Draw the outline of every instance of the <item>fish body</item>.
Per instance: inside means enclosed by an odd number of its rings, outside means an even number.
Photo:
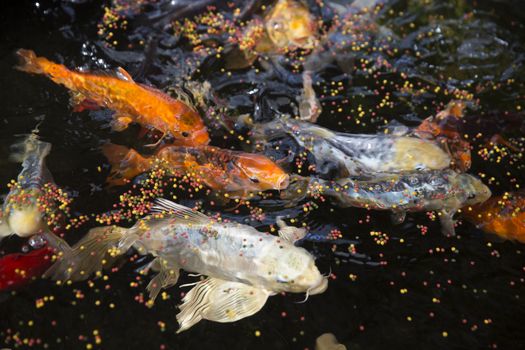
[[[211,189],[242,196],[248,193],[269,190],[279,190],[284,188],[288,185],[289,177],[281,168],[268,158],[262,155],[223,149],[211,146],[199,147],[190,147],[168,146],[161,149],[152,157],[144,157],[134,150],[119,146],[110,144],[103,147],[103,151],[112,166],[112,171],[108,183],[115,185],[122,184],[126,179],[130,179],[150,169],[159,161],[173,171],[182,171],[188,173],[193,173]]]
[[[333,198],[337,204],[343,207],[357,207],[375,210],[388,210],[394,213],[397,221],[402,222],[406,212],[439,211],[444,233],[449,234],[454,234],[454,225],[452,217],[458,209],[468,205],[472,205],[486,201],[491,195],[490,189],[474,176],[467,174],[460,174],[451,170],[437,171],[385,176],[369,181],[345,179],[337,182],[320,179],[309,179],[308,192],[313,195],[320,194]],[[285,197],[292,198],[297,190],[296,184],[285,193]],[[300,192],[304,193],[304,188]]]
[[[314,49],[319,41],[318,36],[319,29],[316,19],[310,12],[308,7],[300,1],[294,0],[278,0],[262,17],[252,21],[246,28],[243,33],[238,47],[231,47],[226,54],[226,68],[233,69],[245,68],[249,66],[256,60],[259,55],[282,55],[286,53],[297,49],[310,50]]]
[[[509,193],[502,196],[494,197],[482,204],[467,208],[463,211],[463,215],[470,221],[485,232],[495,234],[506,239],[512,240],[516,240],[525,244],[525,193],[520,192]]]
[[[51,144],[39,140],[35,134],[30,134],[27,139],[16,147],[20,148],[20,152],[12,157],[22,161],[22,170],[18,176],[16,184],[13,185],[4,202],[2,208],[2,214],[0,217],[0,238],[13,234],[23,237],[29,237],[47,228],[42,212],[38,205],[38,200],[42,194],[42,189],[45,184],[53,181],[51,176],[45,164],[45,160],[51,149]]]
[[[289,235],[274,236],[260,232],[249,226],[233,223],[223,223],[215,221],[203,214],[166,200],[158,200],[151,215],[141,220],[129,229],[114,227],[95,228],[67,254],[46,272],[47,276],[60,280],[80,280],[88,278],[91,273],[102,268],[108,251],[120,255],[133,246],[142,254],[150,254],[156,257],[151,266],[160,272],[147,287],[153,300],[161,289],[176,284],[180,269],[209,276],[200,282],[184,297],[178,319],[181,325],[180,331],[187,329],[203,318],[219,322],[231,322],[255,313],[263,306],[268,296],[281,292],[317,294],[324,292],[327,286],[327,279],[320,274],[315,264],[313,256],[305,250],[294,245]]]
[[[286,135],[290,136],[301,146],[307,149],[315,158],[316,174],[327,176],[335,171],[335,177],[339,178],[354,177],[375,177],[379,173],[401,173],[419,171],[439,170],[447,168],[450,164],[450,156],[435,143],[431,141],[405,135],[373,134],[352,134],[335,132],[308,122],[286,118],[255,126],[254,137],[257,142],[265,142]]]
[[[35,53],[29,50],[20,49],[16,52],[22,62],[17,69],[30,73],[47,75],[54,82],[64,86],[72,92],[73,103],[80,106],[88,104],[109,108],[114,111],[112,126],[117,131],[125,129],[130,123],[135,122],[145,127],[152,128],[162,132],[164,136],[170,134],[182,145],[200,145],[209,143],[209,137],[205,125],[197,112],[182,101],[177,100],[154,88],[134,82],[127,72],[122,69],[114,76],[73,71],[64,66],[35,55]]]
[[[21,287],[35,279],[40,277],[52,264],[52,258],[54,250],[47,246],[42,248],[34,250],[29,253],[24,254],[18,253],[6,255],[0,258],[0,291],[15,289]]]

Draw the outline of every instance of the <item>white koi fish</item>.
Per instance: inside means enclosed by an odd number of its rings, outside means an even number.
[[[407,135],[377,134],[352,134],[336,132],[308,122],[290,118],[278,118],[272,122],[256,125],[253,131],[253,137],[256,142],[266,144],[270,141],[286,135],[292,137],[300,146],[306,148],[315,158],[316,174],[328,176],[335,172],[336,178],[358,177],[376,177],[378,173],[391,173],[389,174],[431,170],[440,170],[450,167],[451,157],[434,142],[416,137]]]
[[[58,280],[71,280],[75,281],[87,279],[91,274],[110,264],[110,260],[134,247],[142,254],[149,254],[156,257],[149,266],[158,272],[147,288],[153,301],[161,290],[177,283],[180,269],[208,276],[196,284],[184,297],[177,318],[180,325],[178,332],[184,331],[203,319],[219,322],[233,322],[254,314],[263,307],[268,297],[280,292],[307,293],[307,295],[320,294],[326,290],[328,281],[317,269],[313,256],[305,249],[294,246],[293,241],[304,236],[305,230],[283,225],[283,221],[277,221],[281,228],[279,237],[257,231],[253,227],[236,223],[226,223],[218,222],[203,214],[164,199],[158,199],[152,209],[152,213],[138,222],[130,229],[115,226],[94,228],[78,243],[46,272],[45,276]]]

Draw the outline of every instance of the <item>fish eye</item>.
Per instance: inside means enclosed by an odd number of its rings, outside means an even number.
[[[255,178],[256,177],[252,177],[251,176],[250,181],[254,183],[259,183],[260,182],[259,179]]]
[[[469,194],[468,197],[469,200],[473,199],[477,196],[474,194]]]
[[[189,135],[189,133],[184,131],[185,132],[181,132],[181,135],[184,137],[188,137]]]

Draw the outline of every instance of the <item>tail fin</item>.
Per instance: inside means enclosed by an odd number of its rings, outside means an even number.
[[[122,146],[109,143],[102,146],[102,151],[108,160],[111,166],[111,173],[106,182],[111,186],[126,185],[126,180],[130,180],[140,174],[149,170],[152,166],[152,160],[142,156],[136,151],[123,146]]]
[[[19,49],[16,53],[19,59],[19,64],[15,68],[21,71],[36,74],[41,74],[45,73],[45,72],[41,64],[41,58],[37,57],[35,53],[31,50],[23,49]]]
[[[62,281],[79,281],[87,279],[95,272],[111,266],[119,255],[124,254],[139,237],[135,235],[130,235],[129,239],[123,239],[128,231],[128,229],[115,226],[109,226],[107,227],[99,227],[91,229],[83,239],[82,239],[69,250],[65,251],[61,257],[45,272],[44,277]]]
[[[10,147],[11,153],[9,156],[10,161],[19,163],[23,163],[29,156],[35,157],[38,159],[44,159],[50,153],[51,149],[51,144],[40,140],[38,134],[38,127],[29,134],[23,139],[19,142],[15,143]]]

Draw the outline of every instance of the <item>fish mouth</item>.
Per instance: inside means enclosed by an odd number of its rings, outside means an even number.
[[[189,136],[187,137],[178,137],[173,143],[174,145],[181,146],[196,146],[207,145],[210,141],[209,135],[206,128],[203,128],[195,131],[188,132]],[[179,133],[175,133],[176,136]]]
[[[290,182],[289,175],[287,174],[282,176],[281,176],[277,182],[277,190],[281,190],[285,189],[289,186]]]
[[[328,277],[322,277],[321,281],[315,286],[308,290],[308,294],[311,295],[321,294],[325,292],[327,290],[328,286]]]

